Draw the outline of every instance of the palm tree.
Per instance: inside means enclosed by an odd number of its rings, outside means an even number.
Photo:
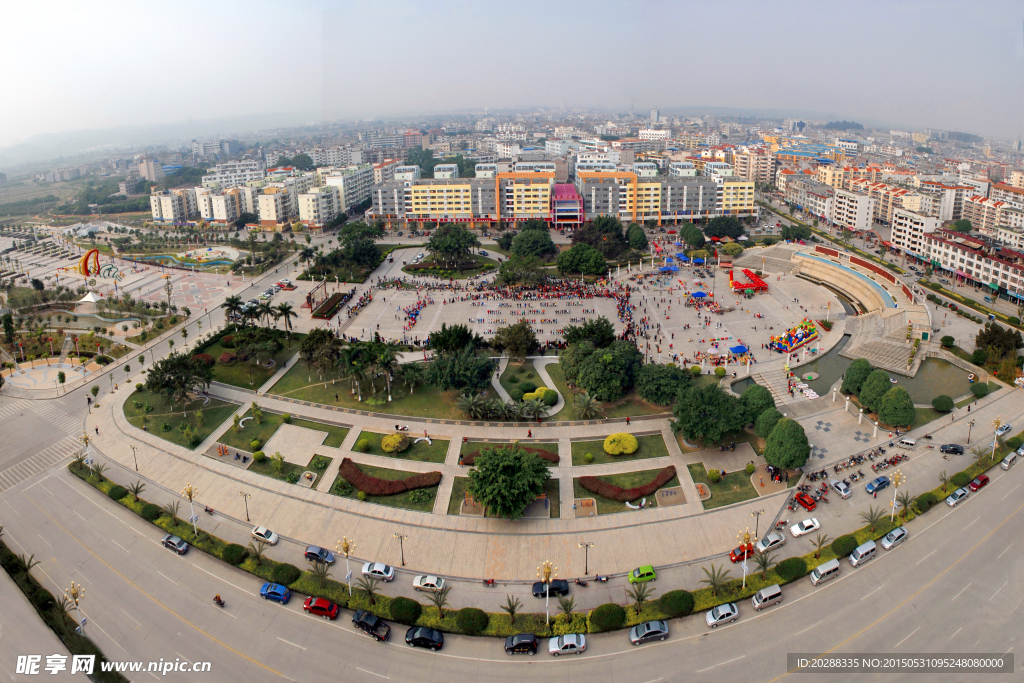
[[[168,515],[171,519],[173,524],[177,524],[178,520],[177,515],[179,511],[180,503],[177,501],[172,501],[165,504],[163,508],[164,513]]]
[[[517,422],[521,420],[523,412],[522,409],[522,404],[514,401],[506,401],[504,408],[504,416],[506,420]]]
[[[483,395],[476,392],[470,391],[460,395],[456,403],[458,409],[466,414],[472,419],[478,419],[481,415],[484,408],[484,402]]]
[[[812,543],[815,547],[815,559],[819,558],[821,550],[833,540],[826,534],[818,533]]]
[[[522,604],[520,600],[510,595],[507,595],[506,603],[500,607],[501,609],[509,614],[511,623],[514,624],[516,614],[522,609]]]
[[[316,255],[317,251],[309,246],[306,246],[301,249],[299,253],[298,259],[300,262],[307,263],[314,259]]]
[[[74,465],[75,469],[80,470],[85,466],[85,461],[87,457],[85,453],[80,452],[73,455]]]
[[[135,484],[131,484],[128,488],[136,502],[139,500],[141,492],[145,489],[145,484],[140,481],[135,482]]]
[[[862,520],[870,526],[870,531],[874,532],[877,525],[884,520],[884,513],[880,507],[871,506],[868,511],[863,511],[859,513]]]
[[[768,552],[754,554],[754,564],[760,569],[762,580],[767,579],[767,573],[776,563],[776,557],[774,553]]]
[[[913,502],[913,498],[908,490],[905,490],[897,494],[897,502],[900,507],[900,516],[906,519],[908,509],[909,509]]]
[[[588,420],[597,416],[601,403],[599,402],[586,391],[576,395],[573,401],[573,409],[576,419],[581,420]]]
[[[523,416],[527,418],[533,419],[538,417],[546,411],[546,407],[541,399],[528,399],[521,402]]]
[[[945,470],[939,473],[938,478],[942,484],[943,492],[946,492],[948,483],[951,479]]]
[[[408,363],[400,366],[401,370],[401,377],[409,390],[410,395],[412,395],[415,384],[423,380],[424,366],[419,363]]]
[[[566,624],[570,621],[575,607],[575,601],[574,597],[561,597],[558,601],[560,610],[565,617]]]
[[[980,465],[982,460],[989,454],[989,449],[984,447],[977,445],[971,449],[971,452],[974,457],[975,461]]]
[[[627,590],[627,594],[632,600],[636,606],[636,612],[639,614],[644,603],[650,600],[653,590],[649,583],[638,583],[633,585]]]
[[[389,402],[391,399],[391,376],[398,363],[398,347],[387,341],[379,350],[377,354],[376,363],[378,367],[384,374],[386,380]]]
[[[732,571],[724,570],[724,565],[717,567],[712,563],[710,572],[706,567],[701,567],[707,578],[700,581],[699,584],[705,584],[712,590],[712,595],[717,597],[719,591],[723,590],[728,579]]]
[[[433,592],[428,595],[428,599],[438,610],[440,619],[444,619],[444,614],[443,610],[448,604],[448,595],[452,587],[446,585],[441,590]]]
[[[233,295],[226,298],[221,307],[225,308],[229,319],[232,315],[236,315],[240,316],[243,304],[241,297],[236,295]]]
[[[107,465],[103,463],[97,463],[92,466],[92,469],[97,478],[99,482],[103,482],[104,480],[102,475],[105,470]]]
[[[264,326],[269,327],[269,318],[273,313],[273,308],[266,302],[260,302],[255,310],[256,317],[264,322]]]
[[[250,556],[254,558],[258,566],[262,567],[264,551],[267,545],[267,542],[261,539],[254,539],[246,546]]]
[[[330,564],[320,559],[308,563],[310,564],[311,572],[317,580],[319,586],[322,588],[326,587],[328,579],[332,576],[330,569]]]
[[[27,558],[23,554],[17,556],[18,563],[26,574],[30,573],[31,569],[40,564],[42,562],[34,560],[34,553]]]
[[[357,580],[356,585],[357,589],[368,597],[371,605],[376,605],[375,597],[378,595],[379,591],[378,585],[380,580],[375,577],[364,576]]]
[[[285,328],[287,332],[287,336],[290,344],[292,327],[291,318],[296,317],[298,315],[291,304],[287,302],[283,302],[276,307],[277,315],[284,320]]]

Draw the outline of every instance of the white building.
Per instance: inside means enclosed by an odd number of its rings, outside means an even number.
[[[227,189],[244,185],[250,181],[264,178],[266,173],[261,162],[254,160],[227,162],[214,166],[209,173],[203,176],[201,184],[205,187]]]
[[[312,188],[310,191],[299,195],[298,199],[299,209],[299,219],[306,225],[312,228],[321,227],[337,216],[341,212],[340,207],[341,196],[338,186],[328,185]]]
[[[925,215],[901,208],[896,208],[893,213],[891,241],[894,247],[900,251],[917,258],[925,258],[927,253],[927,241],[925,236],[934,233],[943,222],[937,217]]]
[[[434,179],[451,179],[459,177],[459,168],[457,164],[439,164],[434,167]]]
[[[291,214],[289,208],[288,192],[284,187],[274,186],[265,188],[258,198],[260,224],[264,226],[273,226],[284,223],[289,220]]]
[[[198,209],[195,190],[191,189],[179,189],[152,193],[150,198],[152,217],[154,221],[166,223],[185,223],[198,215]]]
[[[402,162],[394,159],[390,159],[373,166],[373,183],[378,184],[389,181],[394,179],[395,170],[401,166]]]
[[[332,169],[332,172],[324,177],[325,184],[337,187],[339,192],[339,212],[345,212],[369,199],[373,180],[373,167],[368,164],[360,164],[341,169]],[[404,167],[398,166],[396,170]]]
[[[874,209],[874,199],[864,194],[853,192],[839,188],[834,189],[829,220],[841,230],[846,230],[862,232],[871,228]]]
[[[412,182],[420,179],[422,175],[422,170],[420,166],[412,165],[404,165],[396,167],[393,179],[406,182]]]
[[[640,140],[668,140],[671,136],[671,131],[667,129],[640,129],[638,132],[638,136]]]

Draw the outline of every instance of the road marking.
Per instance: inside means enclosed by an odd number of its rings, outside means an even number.
[[[961,627],[957,629],[957,631],[948,639],[951,640],[962,630],[962,627]]]
[[[127,553],[131,554],[129,552],[126,548],[125,548],[112,539],[111,540],[112,542]]]
[[[251,596],[255,597],[255,594],[244,589],[204,569],[193,563],[192,566],[225,583]]]
[[[978,517],[963,528],[964,531],[968,528],[974,523],[980,519],[980,516]]]
[[[970,582],[959,592],[951,599],[951,601],[955,601],[959,596],[971,586],[973,582]]]
[[[919,560],[916,564],[920,564],[926,559],[936,552],[937,552],[937,548],[930,553]]]
[[[122,608],[121,611],[130,619],[134,622],[141,627],[141,624]]]
[[[76,511],[75,510],[75,514],[81,518],[84,521],[88,522],[88,520],[81,515]]]
[[[895,645],[895,647],[898,647],[904,642],[917,632],[920,628],[920,625],[919,627],[909,634],[905,638]]]
[[[17,511],[10,503],[9,501],[5,501],[5,502],[11,509],[16,515],[21,516]]]
[[[88,616],[83,609],[82,612],[88,620],[89,625],[96,628],[115,644],[120,649],[127,654],[127,650],[121,646],[119,642],[110,637],[99,625],[94,618],[88,617]]]
[[[44,486],[40,484],[40,487],[52,496],[55,495]]]
[[[822,621],[820,621],[808,627],[801,631],[794,635],[799,635],[809,630],[814,628],[822,623]]]
[[[1000,587],[989,599],[989,601],[990,601],[995,598],[998,593],[1007,585],[1008,581],[1001,586]]]
[[[1018,484],[1005,495],[1000,499],[1003,500],[1008,497],[1022,485]]]
[[[369,674],[388,680],[390,680],[390,678],[384,675],[380,674],[360,668],[357,667],[357,670]]]
[[[177,583],[165,575],[164,575],[158,570],[157,569],[157,573],[172,583],[176,585],[178,585]]]
[[[179,652],[176,651],[175,654],[179,657],[187,662],[191,665],[192,661],[187,658]]]
[[[884,586],[880,586],[875,589],[862,597],[860,600],[862,601],[871,595],[880,590]]]
[[[296,644],[279,637],[277,639],[285,643],[293,646],[306,652],[307,648]]]
[[[1012,541],[997,558],[997,560],[1001,558],[1014,544]]]
[[[742,656],[726,661],[698,671],[695,673],[701,673],[723,665],[737,661],[746,657],[743,654]]]
[[[37,534],[49,547],[53,548],[52,544],[49,543],[41,534]]]

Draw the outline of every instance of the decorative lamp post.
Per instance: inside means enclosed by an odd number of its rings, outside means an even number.
[[[594,547],[595,544],[592,542],[580,542],[579,547],[585,548],[585,568],[584,575],[588,575],[588,564],[589,548]]]
[[[67,599],[74,603],[79,624],[76,630],[84,635],[84,621],[81,616],[80,607],[80,602],[84,597],[85,591],[83,586],[72,581],[70,588],[64,590],[64,594]]]
[[[764,514],[766,510],[760,509],[762,510],[757,510],[751,513],[751,516],[755,518],[755,538],[757,537],[759,529],[759,522],[760,516]]]
[[[970,444],[970,440],[971,432],[975,423],[975,419],[972,419],[969,423],[969,432],[967,442],[968,446]]]
[[[198,537],[198,533],[196,523],[197,518],[194,512],[194,508],[193,503],[194,499],[198,494],[198,489],[189,483],[186,484],[181,493],[182,497],[186,498],[190,504],[190,521],[192,521],[195,536]]]
[[[894,518],[896,506],[896,500],[898,489],[901,484],[906,482],[906,479],[899,469],[892,475],[892,480],[894,488],[894,494],[890,519],[891,523]]]
[[[401,557],[401,566],[405,567],[404,556],[404,540],[408,540],[408,536],[404,535],[400,533],[394,533],[393,536],[400,541]]]
[[[336,552],[344,554],[346,561],[346,580],[348,584],[349,593],[350,597],[352,595],[351,578],[352,574],[349,565],[349,559],[351,551],[354,549],[354,540],[350,540],[343,536],[343,540],[336,543]]]
[[[129,445],[133,452],[133,457],[136,471],[138,472],[137,455],[137,448],[133,445]]]
[[[249,517],[249,513],[247,505],[247,501],[252,495],[248,493],[243,491],[238,493],[244,499],[245,503],[246,514],[247,522],[251,521]]]
[[[741,547],[746,551],[750,549],[753,543],[757,541],[756,535],[751,535],[749,532],[749,528],[748,526],[742,534],[737,535],[737,539],[741,541]],[[745,583],[747,568],[746,558],[745,556],[741,564],[743,571],[743,587],[745,590]],[[745,551],[743,555],[747,555]]]
[[[992,424],[997,434],[1003,423],[1001,416],[997,416],[996,418],[992,420]],[[992,453],[990,457],[994,460],[995,456],[995,452],[997,444],[997,437],[998,436],[994,435],[992,443]]]
[[[546,624],[550,623],[549,609],[550,587],[551,581],[557,578],[558,568],[553,566],[552,561],[546,560],[537,568],[537,577],[545,584],[545,596]]]

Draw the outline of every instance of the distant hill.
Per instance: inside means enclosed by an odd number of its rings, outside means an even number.
[[[834,122],[827,122],[823,128],[833,130],[864,130],[864,126],[859,123],[848,121],[838,121]]]

